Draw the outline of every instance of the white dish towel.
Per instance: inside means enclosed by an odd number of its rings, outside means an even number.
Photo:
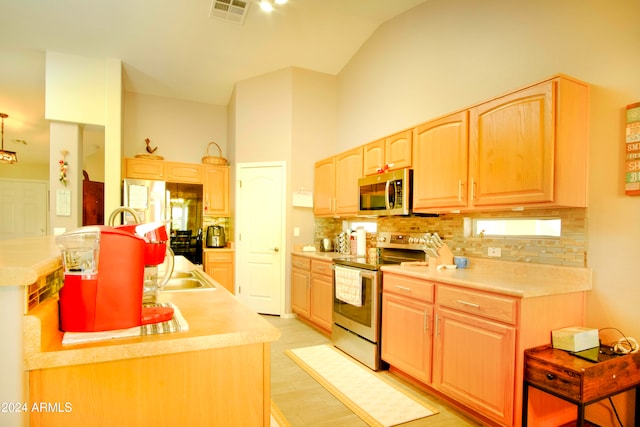
[[[360,272],[357,270],[346,268],[339,266],[335,266],[335,280],[336,298],[342,301],[360,308],[362,305],[362,286],[360,276]]]

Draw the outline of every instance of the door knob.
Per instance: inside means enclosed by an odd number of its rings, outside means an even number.
[[[274,252],[279,252],[279,248],[277,247],[275,247],[273,248]]]

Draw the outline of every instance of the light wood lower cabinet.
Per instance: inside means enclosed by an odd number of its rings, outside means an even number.
[[[383,287],[382,301],[383,323],[382,321],[381,355],[383,360],[415,378],[427,383],[431,383],[431,376],[433,313],[433,291],[434,287],[433,283],[392,275],[385,275]]]
[[[310,297],[311,283],[311,274],[310,270],[311,262],[309,258],[293,255],[292,258],[292,279],[291,281],[292,295],[291,299],[292,303],[292,310],[301,317],[306,319],[310,318],[310,311],[311,301]]]
[[[206,273],[233,294],[235,294],[234,271],[234,253],[228,251],[204,250],[204,268]]]
[[[515,360],[515,345],[516,331],[515,327],[486,320],[479,316],[474,316],[440,308],[437,313],[437,326],[434,353],[433,385],[440,391],[480,413],[504,425],[510,425],[513,418],[513,396]]]
[[[519,426],[521,417],[523,356],[525,349],[549,343],[551,330],[571,325],[581,325],[584,320],[585,300],[584,292],[578,292],[529,298],[521,298],[426,280],[395,273],[383,272],[382,357],[393,368],[417,380],[428,389],[449,399],[477,414],[482,423],[503,426]],[[535,414],[530,414],[530,425],[536,425]],[[537,396],[540,402],[552,398]]]
[[[333,277],[332,262],[312,259],[296,255],[292,255],[292,278],[291,282],[292,290],[292,310],[301,317],[309,321],[326,332],[330,332],[332,327],[333,295]]]
[[[52,406],[47,410],[30,411],[30,426],[94,426],[98,427],[125,426],[133,427],[158,426],[269,426],[270,410],[270,345],[262,343],[156,356],[29,371],[29,393],[30,407],[41,402]],[[53,405],[58,405],[58,409],[53,410]]]

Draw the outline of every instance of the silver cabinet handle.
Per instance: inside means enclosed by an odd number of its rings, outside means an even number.
[[[408,287],[397,285],[395,285],[396,288],[404,291],[410,292],[412,289]]]
[[[459,304],[475,308],[480,308],[480,305],[475,303],[468,302],[463,300],[458,300],[460,299],[456,300]]]
[[[439,328],[440,318],[438,314],[436,314],[435,317],[435,330],[436,336],[439,336]]]
[[[462,181],[460,178],[458,185],[458,201],[459,203],[462,199]]]
[[[476,185],[475,180],[473,177],[471,180],[471,201],[475,201],[476,197]]]
[[[428,311],[424,310],[423,315],[423,333],[426,334],[428,330],[428,317],[427,312]]]

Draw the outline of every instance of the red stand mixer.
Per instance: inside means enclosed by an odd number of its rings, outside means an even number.
[[[65,273],[64,284],[59,293],[60,327],[61,331],[78,332],[90,332],[123,329],[170,320],[173,315],[173,309],[168,307],[143,307],[143,286],[145,266],[161,264],[164,260],[166,251],[166,229],[160,224],[164,232],[155,229],[147,223],[136,226],[125,226],[117,228],[102,226],[92,226],[82,227],[58,236],[55,241],[61,249]],[[141,226],[140,232],[135,230]],[[165,240],[161,241],[163,233]]]

